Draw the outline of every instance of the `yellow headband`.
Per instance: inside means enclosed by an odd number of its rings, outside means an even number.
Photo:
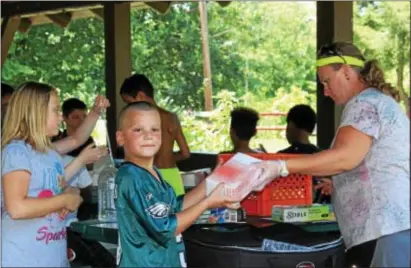
[[[317,60],[316,62],[316,66],[319,67],[325,66],[326,65],[339,63],[344,64],[352,65],[360,67],[364,67],[365,62],[357,58],[349,56],[332,56],[330,57],[322,58]]]

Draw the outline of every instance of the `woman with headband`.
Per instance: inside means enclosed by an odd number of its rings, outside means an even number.
[[[333,186],[333,194],[332,199],[339,226],[347,248],[355,248],[363,250],[360,254],[367,255],[367,245],[372,245],[370,261],[361,265],[369,267],[410,267],[410,143],[409,120],[398,103],[398,92],[389,83],[385,82],[383,72],[374,60],[366,61],[358,48],[350,43],[337,42],[330,45],[324,46],[319,50],[317,64],[318,77],[324,87],[324,94],[332,99],[337,105],[345,105],[338,128],[330,149],[315,154],[303,156],[284,161],[267,161],[257,164],[265,169],[264,174],[265,182],[260,188],[273,179],[293,173],[311,174],[315,176],[332,176]]]

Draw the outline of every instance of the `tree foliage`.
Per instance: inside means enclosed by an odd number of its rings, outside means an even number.
[[[132,54],[133,71],[149,75],[156,89],[156,99],[162,105],[179,113],[189,142],[192,149],[213,150],[223,150],[230,146],[228,138],[229,110],[236,105],[251,106],[260,112],[277,111],[287,112],[292,105],[305,102],[315,108],[316,75],[315,71],[316,29],[315,2],[232,2],[227,8],[221,8],[217,3],[209,2],[207,6],[214,102],[216,110],[210,118],[202,119],[196,117],[192,111],[201,111],[204,106],[202,49],[198,3],[192,2],[175,4],[167,14],[162,15],[152,10],[132,10],[131,18]],[[101,20],[94,18],[74,20],[66,29],[50,24],[32,27],[28,33],[17,33],[2,72],[2,80],[15,86],[27,80],[45,81],[61,88],[60,95],[62,99],[77,96],[91,106],[97,87],[104,88],[104,26]],[[403,91],[403,96],[409,91],[409,49],[410,31],[409,27],[410,11],[409,2],[392,2],[360,1],[354,3],[354,40],[369,58],[377,58],[386,72],[387,79]],[[273,138],[283,138],[282,133],[261,132],[253,143],[254,145]],[[284,118],[262,118],[261,124],[267,126],[285,124]]]
[[[355,42],[359,44],[365,51],[367,58],[374,58],[378,60],[381,66],[386,72],[387,79],[400,90],[404,104],[408,104],[407,97],[409,96],[410,84],[409,74],[410,60],[410,2],[383,2],[377,2],[361,3],[355,4]]]

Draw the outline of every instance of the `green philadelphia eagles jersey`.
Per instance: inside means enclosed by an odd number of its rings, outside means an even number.
[[[175,214],[181,210],[183,205],[183,195],[177,198],[173,189],[161,176],[157,169],[155,169],[160,178],[160,182],[147,170],[132,163],[126,161],[119,169],[116,178],[115,202],[117,213],[119,236],[118,265],[121,267],[186,267],[185,250],[181,234],[176,237],[175,233],[177,226],[177,219]]]

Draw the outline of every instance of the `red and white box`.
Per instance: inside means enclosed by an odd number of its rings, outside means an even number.
[[[237,153],[224,164],[216,169],[214,171],[207,179],[206,184],[206,191],[208,196],[216,187],[220,183],[225,183],[225,195],[241,200],[250,194],[256,184],[262,172],[263,171],[252,164],[262,161],[261,160],[241,153]]]

